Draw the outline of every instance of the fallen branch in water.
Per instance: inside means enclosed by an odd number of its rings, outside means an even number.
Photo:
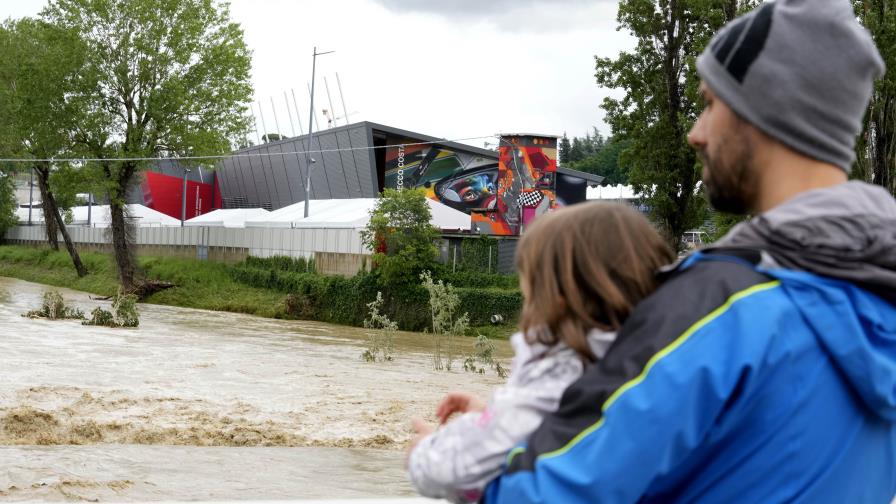
[[[143,282],[126,293],[129,294],[134,295],[141,301],[157,292],[178,286],[177,285],[169,282],[151,280]],[[100,301],[108,301],[114,299],[115,295],[111,296],[101,297],[90,297],[90,299]]]

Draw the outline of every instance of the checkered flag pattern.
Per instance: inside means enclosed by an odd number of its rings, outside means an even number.
[[[519,197],[519,204],[524,207],[536,207],[540,204],[544,197],[543,193],[539,191],[529,191],[525,192],[522,192]]]

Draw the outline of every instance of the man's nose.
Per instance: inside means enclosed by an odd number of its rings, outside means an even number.
[[[703,132],[702,121],[702,114],[692,127],[687,136],[687,141],[693,148],[698,149],[705,145],[705,136]]]

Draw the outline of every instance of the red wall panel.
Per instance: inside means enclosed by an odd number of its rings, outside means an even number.
[[[183,179],[153,172],[145,172],[145,180],[142,187],[146,206],[178,219],[181,219]],[[213,210],[212,193],[212,184],[201,183],[187,180],[186,220]],[[220,191],[216,186],[215,197],[216,203],[215,207],[219,208],[221,199]]]

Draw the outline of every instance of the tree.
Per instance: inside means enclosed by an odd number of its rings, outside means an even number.
[[[615,140],[630,142],[620,157],[620,162],[630,167],[630,182],[651,208],[654,219],[672,246],[679,248],[681,235],[704,220],[705,203],[698,190],[699,168],[695,153],[687,144],[686,135],[698,114],[698,78],[695,67],[696,58],[719,28],[734,17],[738,7],[749,7],[746,2],[710,0],[620,0],[618,17],[619,27],[628,29],[638,42],[633,52],[622,52],[616,59],[596,57],[596,81],[602,86],[625,90],[625,96],[619,99],[607,98],[602,102]]]
[[[5,147],[4,151],[11,156],[25,156],[35,159],[31,166],[39,188],[48,240],[51,246],[58,251],[57,233],[62,235],[68,252],[79,276],[84,276],[87,272],[68,233],[50,183],[50,175],[56,167],[47,160],[71,152],[71,133],[77,120],[76,114],[67,99],[80,77],[80,70],[86,56],[86,49],[80,41],[76,32],[59,28],[40,21],[26,18],[15,22],[9,22],[0,29],[0,42],[4,56],[0,64],[0,101],[4,102],[3,108],[8,111]]]
[[[82,87],[69,98],[82,109],[83,117],[74,135],[79,147],[93,158],[110,160],[97,163],[110,203],[112,242],[121,284],[128,292],[136,289],[139,276],[128,238],[129,232],[125,214],[127,191],[139,182],[139,174],[147,165],[147,158],[199,156],[230,151],[232,144],[243,138],[249,127],[248,106],[252,93],[250,78],[251,59],[239,25],[230,21],[228,5],[211,0],[53,0],[42,14],[45,19],[64,28],[80,33],[89,50],[82,72]]]
[[[601,185],[628,185],[629,181],[629,171],[628,166],[620,163],[619,158],[622,152],[629,146],[631,142],[627,140],[621,140],[611,137],[603,143],[603,146],[594,154],[576,163],[572,163],[571,167],[577,170],[602,176],[605,177]]]
[[[563,136],[559,141],[558,150],[559,162],[561,166],[566,166],[569,162],[569,154],[571,147],[570,141],[565,132]]]
[[[15,194],[14,180],[11,172],[4,172],[0,171],[0,242],[6,231],[17,223],[17,218],[15,212],[17,205]]]
[[[361,234],[364,245],[375,252],[373,259],[377,272],[386,283],[410,285],[416,282],[423,271],[431,270],[435,267],[438,251],[434,243],[440,232],[431,223],[431,214],[425,191],[421,189],[410,189],[400,190],[386,189],[371,213],[370,221]]]
[[[857,160],[853,173],[853,177],[880,185],[896,196],[896,6],[890,0],[853,0],[855,11],[860,21],[870,32],[885,62],[887,70],[885,76],[875,84],[869,107],[864,120],[863,130],[856,147]]]

